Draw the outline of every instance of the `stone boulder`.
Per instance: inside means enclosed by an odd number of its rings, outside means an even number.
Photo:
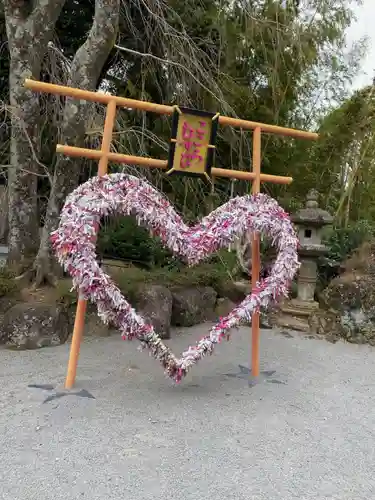
[[[218,296],[216,306],[213,315],[212,320],[215,321],[220,317],[225,316],[233,309],[242,302],[251,291],[251,285],[249,280],[235,281],[228,280],[220,283],[215,286]],[[273,309],[269,311],[260,310],[260,324],[261,328],[268,329],[272,329],[272,319],[271,314],[275,310]]]
[[[195,287],[197,288],[176,289],[172,290],[173,301],[172,310],[172,325],[182,327],[188,327],[196,325],[212,319],[215,310],[217,298],[217,293],[212,287]]]
[[[312,315],[309,320],[311,333],[327,337],[333,340],[341,338],[353,343],[368,343],[375,346],[375,243],[366,243],[359,248],[345,264],[343,274],[335,278],[319,296],[321,309]]]
[[[214,314],[212,320],[215,321],[219,320],[219,318],[226,316],[236,307],[236,306],[237,305],[228,298],[218,298],[217,301],[216,306],[214,310]]]
[[[334,343],[341,339],[345,338],[345,333],[342,327],[340,313],[332,309],[318,309],[312,313],[308,319],[309,329],[307,333],[312,334],[313,337],[323,338],[328,341]]]
[[[135,308],[154,328],[156,333],[163,339],[170,339],[170,332],[172,312],[172,294],[168,288],[158,285],[148,285],[143,287],[142,287],[135,293],[135,297],[132,302]]]
[[[117,331],[110,325],[106,325],[101,319],[98,315],[97,310],[93,313],[89,312],[86,316],[84,332],[84,336],[101,337],[107,337],[111,336],[111,333]],[[76,314],[74,310],[73,315]]]
[[[219,298],[226,298],[230,300],[233,304],[238,304],[246,297],[247,293],[247,286],[241,282],[235,282],[230,280],[220,282],[215,285],[215,290],[217,291]]]
[[[4,313],[0,336],[1,342],[12,348],[21,349],[35,349],[43,347],[59,345],[65,343],[71,331],[69,315],[67,308],[55,304],[33,303],[19,303],[10,308]]]

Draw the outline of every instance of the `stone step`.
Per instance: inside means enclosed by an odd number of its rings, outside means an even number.
[[[288,307],[283,307],[280,309],[282,313],[288,316],[295,316],[300,317],[298,316],[305,317],[309,317],[310,315],[315,309],[309,309],[311,310],[306,309],[302,309],[286,306]]]

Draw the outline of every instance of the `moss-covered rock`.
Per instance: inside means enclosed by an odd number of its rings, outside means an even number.
[[[198,287],[196,288],[184,288],[172,290],[173,301],[172,306],[172,326],[188,327],[202,323],[212,318],[216,307],[217,293],[212,287]]]
[[[0,337],[2,342],[11,348],[20,349],[35,349],[43,347],[58,345],[65,343],[70,333],[69,324],[68,312],[65,307],[54,304],[36,303],[19,303],[7,310],[4,314]]]
[[[343,338],[349,342],[375,344],[375,242],[362,245],[344,265],[345,272],[333,280],[320,296],[320,304],[322,309],[310,317],[311,330],[315,333],[333,338]]]
[[[172,312],[172,292],[167,288],[160,285],[146,285],[139,288],[136,294],[133,304],[139,314],[148,322],[153,326],[155,331],[162,339],[166,339],[170,338],[170,331]]]

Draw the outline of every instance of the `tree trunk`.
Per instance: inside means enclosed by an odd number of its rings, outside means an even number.
[[[0,185],[0,244],[6,245],[8,240],[8,200],[7,187],[4,185]]]
[[[242,273],[249,276],[251,275],[252,263],[252,255],[251,242],[248,234],[246,236],[236,241],[234,246],[236,251],[237,263]]]
[[[10,95],[11,127],[10,166],[8,176],[9,231],[8,240],[9,249],[8,262],[13,269],[19,270],[30,261],[30,257],[36,253],[39,237],[39,226],[37,204],[37,176],[40,172],[40,165],[38,159],[40,142],[39,125],[40,108],[38,95],[24,87],[25,78],[36,79],[40,77],[41,65],[56,22],[66,0],[38,0],[32,3],[26,0],[3,0],[6,26],[10,57],[9,82]]]
[[[102,69],[113,47],[118,28],[120,0],[95,0],[95,13],[92,27],[85,42],[78,50],[73,60],[71,68],[71,76],[68,85],[88,90],[95,90],[101,74]],[[81,161],[61,155],[57,160],[54,173],[44,226],[38,253],[34,263],[35,281],[35,287],[45,283],[54,284],[56,275],[56,264],[51,251],[50,240],[50,233],[57,228],[60,211],[67,196],[78,184]],[[85,127],[92,104],[67,98],[64,110],[64,117],[62,126],[60,143],[75,146],[83,146],[85,137]]]

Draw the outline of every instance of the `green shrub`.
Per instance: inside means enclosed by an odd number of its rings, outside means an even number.
[[[373,238],[375,233],[375,223],[365,220],[361,220],[356,223],[354,223],[345,228],[334,228],[328,233],[324,239],[324,243],[328,246],[329,250],[327,257],[330,260],[334,262],[342,262],[348,258],[353,252],[356,249],[364,242]]]
[[[184,264],[179,258],[174,256],[161,242],[159,238],[151,237],[146,229],[138,226],[134,218],[128,217],[122,217],[108,223],[104,223],[98,238],[98,253],[102,258],[105,257],[111,259],[128,261],[138,266],[150,269],[155,268],[166,268],[170,270],[179,270],[184,268]],[[223,266],[231,271],[236,267],[236,254],[223,250],[213,255],[208,261],[212,264],[216,263],[219,267]]]
[[[339,227],[334,227],[328,231],[323,239],[323,241],[328,248],[328,253],[319,261],[319,288],[325,288],[331,279],[332,279],[339,273],[341,265],[346,261],[359,246],[363,243],[372,239],[375,235],[375,222],[366,220],[362,220],[351,224],[345,228]]]
[[[15,279],[15,275],[11,272],[5,268],[0,268],[0,297],[7,296],[11,295],[15,293],[19,290],[19,286],[17,281]]]
[[[175,260],[170,252],[163,246],[158,238],[152,238],[146,229],[138,226],[136,220],[131,217],[119,217],[113,221],[104,223],[98,238],[98,253],[103,257],[128,261],[136,263],[145,267],[172,265]]]
[[[77,292],[74,290],[72,290],[72,282],[70,278],[66,278],[58,281],[56,288],[56,298],[58,303],[63,304],[67,306],[71,306],[77,304],[78,298]]]

